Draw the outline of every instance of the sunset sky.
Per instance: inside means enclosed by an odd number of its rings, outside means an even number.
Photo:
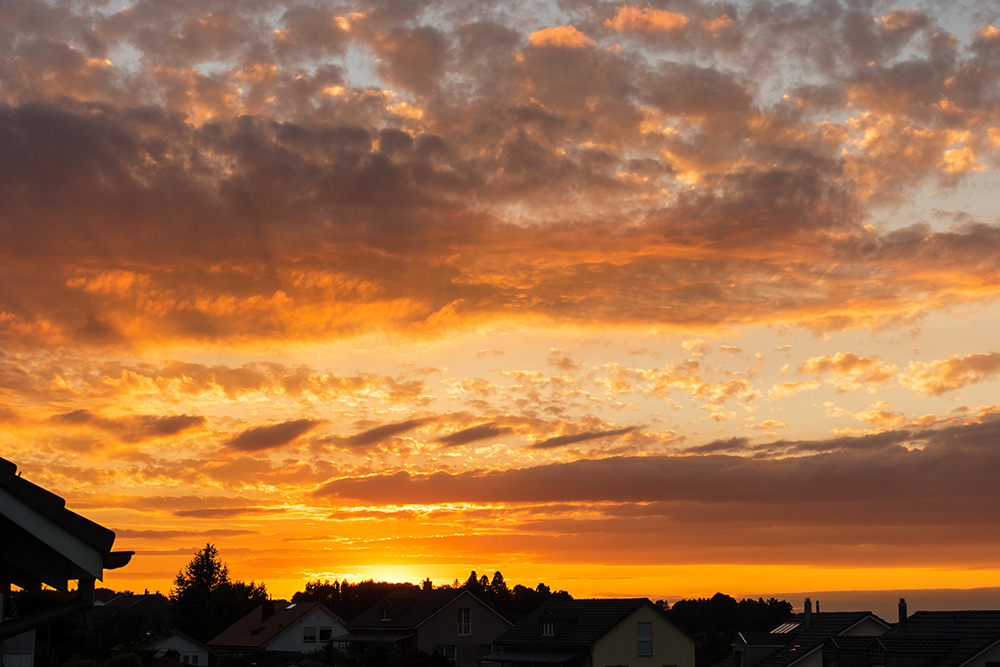
[[[137,551],[130,565],[106,576],[109,588],[164,591],[197,548],[213,542],[237,579],[264,581],[272,594],[287,597],[315,577],[450,582],[474,569],[533,586],[540,580],[578,596],[695,596],[1000,586],[1000,7],[996,2],[734,1],[597,2],[162,0],[0,0],[0,452],[30,480],[66,497],[69,508],[117,531],[116,548]]]

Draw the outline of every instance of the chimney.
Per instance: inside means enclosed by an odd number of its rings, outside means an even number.
[[[817,614],[820,613],[820,603],[818,599],[815,604],[815,610]]]
[[[907,607],[906,603],[905,598],[900,598],[898,606],[898,625],[901,629],[905,624],[907,617]]]
[[[275,602],[269,598],[262,603],[262,610],[261,619],[266,620],[274,614],[275,610]]]
[[[812,607],[811,599],[806,597],[804,604],[804,619],[803,628],[809,628],[811,623]]]
[[[429,577],[422,581],[422,591],[428,591],[433,590],[433,585],[432,581]]]

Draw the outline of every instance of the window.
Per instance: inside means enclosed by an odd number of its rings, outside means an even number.
[[[456,645],[452,644],[453,645],[438,645],[435,647],[435,651],[447,659],[451,661],[455,661],[456,651]]]
[[[332,627],[319,627],[319,642],[327,642],[331,640],[332,636]]]
[[[199,663],[199,656],[196,654],[194,654],[190,656],[190,664],[193,665],[198,665]]]
[[[460,608],[457,610],[458,614],[458,623],[457,627],[459,636],[469,636],[472,634],[471,623],[471,608]]]
[[[549,620],[547,621],[542,621],[540,624],[540,635],[549,637],[554,636],[554,628],[555,626],[554,621]]]
[[[317,630],[316,626],[304,626],[303,631],[303,643],[315,643],[317,640]]]
[[[190,664],[190,656],[188,655],[183,655],[182,658],[182,662],[185,664]]]
[[[383,608],[381,611],[381,621],[385,622],[386,621],[391,621],[390,617],[389,610],[388,608]]]
[[[653,656],[652,641],[652,622],[639,622],[637,625],[637,655],[642,656]]]

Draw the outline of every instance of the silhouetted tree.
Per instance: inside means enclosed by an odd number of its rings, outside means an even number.
[[[498,610],[509,608],[511,600],[511,592],[508,588],[501,572],[495,571],[488,588],[488,593],[491,599],[490,600]]]
[[[476,571],[472,570],[470,574],[464,586],[464,587],[475,595],[482,596],[485,591],[485,588],[482,582],[477,576]]]
[[[222,562],[214,545],[207,543],[205,548],[199,551],[177,576],[170,597],[178,616],[178,628],[201,641],[205,642],[213,638],[267,599],[265,584],[245,583],[241,581],[230,581],[227,566]]]

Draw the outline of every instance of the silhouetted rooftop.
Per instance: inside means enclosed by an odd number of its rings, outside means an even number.
[[[792,633],[754,632],[739,632],[736,638],[737,643],[741,638],[748,646],[783,646],[791,639]]]
[[[643,604],[652,604],[645,598],[634,599],[548,600],[525,617],[496,640],[495,644],[503,647],[532,646],[586,647],[591,645],[631,613]],[[538,630],[544,616],[554,618],[554,636],[542,636]]]
[[[114,532],[65,508],[65,500],[41,487],[21,478],[17,473],[17,465],[0,457],[0,486],[14,496],[53,521],[62,528],[104,553],[110,552],[115,539]]]
[[[66,590],[68,580],[77,579],[102,578],[103,570],[121,567],[129,563],[133,551],[111,552],[116,537],[114,532],[67,509],[63,498],[19,477],[16,464],[0,457],[0,498],[6,497],[8,501],[3,503],[4,511],[0,513],[0,533],[9,549],[0,554],[0,575],[20,587],[33,589],[44,583],[60,590]],[[49,520],[62,532],[40,533],[40,526],[47,525]]]
[[[881,638],[888,652],[901,654],[914,653],[932,653],[940,650],[949,640],[954,644],[937,663],[935,667],[957,667],[987,648],[1000,642],[1000,610],[965,610],[961,611],[917,611],[908,617],[903,625]]]
[[[351,631],[372,630],[397,632],[413,630],[456,598],[468,591],[464,589],[434,589],[390,594],[354,618],[347,626]],[[387,620],[383,620],[383,610],[385,613]]]
[[[782,646],[777,651],[755,663],[755,667],[787,667],[805,656],[821,648],[830,637],[836,637],[838,641],[846,638],[837,636],[868,618],[874,619],[889,629],[890,625],[869,611],[856,612],[815,612],[811,614],[809,626],[805,628],[805,615],[801,613],[792,615],[787,621],[769,633],[739,633],[736,638],[737,643],[741,636],[749,646]],[[727,657],[716,663],[712,667],[734,667],[735,661],[734,656],[731,652]],[[773,638],[780,638],[777,642]]]
[[[788,623],[800,623],[798,627],[784,634],[789,639],[784,646],[773,654],[756,663],[756,667],[786,667],[821,647],[829,637],[838,635],[850,629],[868,618],[874,618],[888,629],[890,625],[867,610],[853,612],[815,612],[811,614],[809,625],[805,628],[805,614],[798,613],[789,618]]]
[[[263,647],[301,618],[319,607],[321,607],[342,624],[338,616],[321,602],[289,603],[285,601],[271,601],[274,605],[274,613],[263,619],[263,605],[258,606],[248,614],[207,643],[211,647],[228,647],[251,648]]]

